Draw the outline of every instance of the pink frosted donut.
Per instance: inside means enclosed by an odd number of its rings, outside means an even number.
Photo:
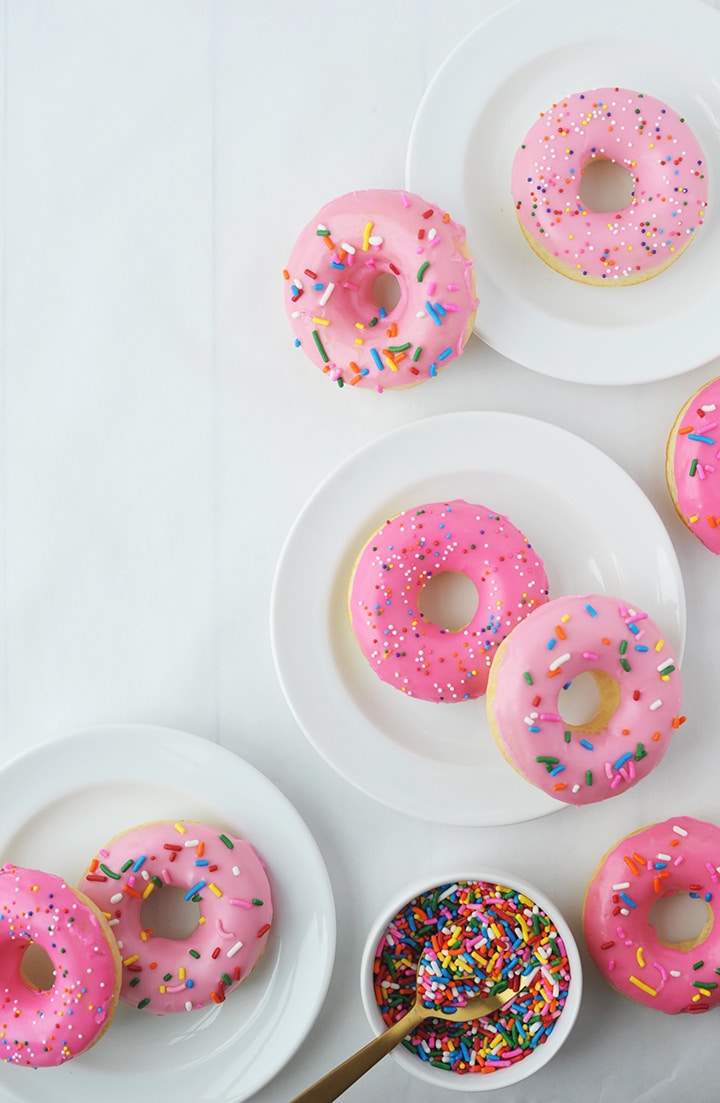
[[[666,453],[666,480],[677,513],[691,532],[712,552],[720,554],[720,411],[720,378],[716,378],[703,386],[687,401],[680,411],[670,432]]]
[[[602,88],[566,97],[541,114],[516,154],[512,170],[512,192],[520,225],[531,246],[546,263],[571,279],[593,284],[618,285],[640,282],[664,270],[683,253],[702,224],[708,193],[705,157],[688,124],[671,107],[650,96],[620,88]],[[591,211],[580,196],[582,177],[590,163],[604,158],[625,167],[632,176],[632,196],[627,206],[617,211]]]
[[[632,1000],[668,1014],[704,1012],[720,1004],[720,896],[718,889],[720,866],[720,827],[688,817],[674,817],[626,837],[605,856],[592,878],[586,892],[582,923],[589,954],[600,972],[615,989]],[[707,920],[697,937],[676,943],[662,942],[648,915],[654,902],[677,894],[687,894],[706,902]]]
[[[516,627],[499,649],[491,670],[486,701],[491,730],[506,758],[527,780],[555,798],[576,805],[596,802],[623,792],[646,776],[661,761],[673,732],[685,718],[678,715],[681,702],[681,680],[675,655],[652,620],[644,613],[613,597],[594,594],[553,599]],[[592,675],[600,698],[596,715],[582,724],[567,723],[560,714],[562,690],[582,674]]]
[[[117,836],[98,852],[83,876],[82,887],[107,917],[120,949],[123,968],[121,998],[129,1004],[158,1015],[191,1010],[226,1000],[226,995],[252,972],[265,947],[273,913],[270,887],[263,864],[251,844],[207,825],[188,821],[161,821],[141,825]],[[143,924],[143,906],[151,894],[170,886],[180,889],[179,908],[196,904],[200,915],[194,931],[185,940],[155,934]]]
[[[109,927],[94,904],[55,875],[6,863],[0,870],[0,1054],[7,1063],[35,1067],[57,1066],[77,1056],[96,1043],[110,1024],[117,1003],[120,984],[120,958]],[[54,972],[50,988],[38,987],[24,969],[24,955],[32,944],[44,951]]]
[[[351,578],[349,594],[350,623],[361,650],[379,678],[410,696],[430,701],[454,702],[481,696],[485,692],[490,666],[501,641],[513,627],[547,598],[548,585],[543,563],[524,536],[507,518],[483,506],[456,500],[446,503],[432,503],[404,511],[383,524],[361,551]],[[477,610],[468,624],[456,631],[447,630],[425,619],[419,607],[424,586],[441,572],[461,572],[475,584],[479,598]]]
[[[464,229],[439,208],[413,194],[394,190],[365,190],[342,195],[324,206],[298,237],[285,270],[285,303],[297,346],[335,382],[380,391],[413,385],[438,374],[449,362],[460,355],[472,331],[477,304],[474,286],[474,272]],[[378,305],[383,281],[396,285],[397,302],[390,310]]]

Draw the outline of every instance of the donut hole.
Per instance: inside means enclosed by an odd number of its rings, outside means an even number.
[[[449,632],[459,631],[469,625],[476,613],[479,602],[479,595],[474,582],[466,575],[458,571],[441,571],[429,578],[420,591],[418,599],[419,611],[424,619]]]
[[[402,290],[399,280],[392,272],[379,272],[373,281],[371,291],[372,299],[376,306],[384,310],[387,315],[397,307],[402,295]]]
[[[44,991],[50,990],[53,986],[55,981],[55,971],[50,957],[44,948],[35,943],[30,943],[24,951],[20,966],[20,974],[23,981],[31,990]]]
[[[165,885],[161,890],[152,892],[142,904],[140,919],[143,930],[152,930],[153,936],[176,940],[183,940],[189,938],[197,928],[201,917],[200,907],[197,902],[185,899],[185,890],[181,887]]]
[[[578,675],[561,692],[558,699],[558,712],[570,730],[586,734],[597,734],[605,729],[620,702],[620,688],[616,680],[603,671],[589,670]]]
[[[687,952],[696,948],[708,937],[713,925],[713,912],[707,902],[686,892],[678,892],[660,898],[653,903],[648,914],[648,924],[654,928],[658,941],[665,947]]]
[[[598,157],[589,161],[583,168],[579,190],[579,195],[584,205],[591,211],[598,212],[620,211],[629,205],[632,201],[635,183],[632,173],[622,164],[604,157]]]

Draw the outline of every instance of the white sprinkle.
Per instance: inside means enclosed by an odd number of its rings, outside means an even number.
[[[369,244],[373,246],[380,246],[383,242],[383,237],[379,235],[373,235],[368,238]]]
[[[701,409],[705,412],[712,412],[716,410],[716,404],[712,403],[714,404],[709,404],[701,406]]]
[[[670,976],[677,978],[681,976],[680,972],[676,970],[670,970]]]
[[[570,653],[565,653],[554,660],[549,666],[549,670],[553,671],[559,668],[564,662],[568,661],[571,657]]]
[[[662,700],[660,699],[656,699],[649,707],[650,710],[653,711],[660,707],[662,704]]]
[[[192,1005],[191,1001],[186,1001],[184,1006],[186,1011],[191,1011],[192,1009]]]
[[[626,889],[630,887],[630,882],[626,881],[626,882],[617,883],[612,886],[613,891],[620,891]]]
[[[668,862],[671,861],[671,855],[662,853],[657,853],[657,857],[659,860]]]
[[[324,306],[329,299],[334,289],[335,285],[331,282],[329,282],[324,292],[319,301],[319,306]]]
[[[243,946],[243,941],[239,940],[228,950],[226,956],[230,958],[236,955]]]
[[[685,829],[677,825],[673,825],[673,832],[683,837],[686,837],[688,833]]]
[[[184,847],[197,847],[199,844],[199,839],[191,839],[184,842]]]
[[[291,313],[291,317],[294,318],[299,318],[301,315],[301,311],[297,310],[296,310]]]
[[[662,663],[657,666],[657,670],[660,671],[664,670],[668,666],[673,665],[673,657],[669,657],[660,662]]]
[[[115,904],[120,902],[123,898],[123,893],[117,893],[110,897],[110,903]]]
[[[356,255],[356,248],[350,244],[346,242],[342,242],[341,247],[344,251],[352,255]]]
[[[232,872],[234,876],[239,876],[240,872],[240,870],[238,866],[233,866],[232,868]]]

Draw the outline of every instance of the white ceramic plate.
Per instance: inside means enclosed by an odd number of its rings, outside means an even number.
[[[87,730],[43,745],[12,761],[0,771],[0,860],[56,872],[76,884],[95,850],[116,833],[147,820],[182,817],[217,824],[251,840],[267,864],[274,890],[275,925],[264,954],[251,976],[219,1008],[156,1018],[120,1003],[107,1033],[92,1050],[61,1067],[36,1070],[2,1065],[2,1097],[29,1103],[100,1099],[108,1101],[161,1097],[205,1103],[235,1103],[254,1094],[284,1066],[307,1036],[325,997],[334,959],[335,915],[331,886],[320,852],[299,814],[273,784],[248,763],[215,744],[188,734],[157,727],[118,725]]]
[[[449,57],[426,90],[411,133],[407,159],[407,187],[442,205],[465,226],[477,267],[478,309],[475,332],[493,348],[524,366],[558,378],[588,383],[629,384],[675,376],[709,361],[720,353],[720,329],[715,323],[720,304],[717,258],[720,248],[720,219],[716,210],[720,172],[720,84],[717,79],[720,50],[720,14],[699,0],[605,0],[602,6],[559,0],[544,10],[531,0],[516,0],[471,31]],[[574,282],[553,271],[536,256],[521,234],[510,191],[511,167],[516,150],[541,111],[564,95],[604,86],[622,86],[657,96],[687,117],[706,154],[710,190],[707,220],[689,250],[669,270],[642,284],[623,288],[599,288]]]
[[[447,498],[462,498],[505,514],[526,534],[546,565],[551,596],[599,591],[621,597],[645,610],[661,625],[680,658],[684,644],[685,600],[679,565],[668,534],[652,505],[628,475],[602,452],[576,436],[544,422],[505,413],[460,412],[410,423],[367,445],[334,470],[308,501],[287,538],[276,572],[271,605],[272,644],[279,677],[292,711],[309,740],[336,770],[363,791],[391,807],[428,821],[484,826],[522,822],[565,807],[526,782],[506,763],[489,732],[484,699],[444,704],[410,699],[376,677],[357,647],[348,621],[347,592],[353,564],[360,549],[385,518],[407,508]]]

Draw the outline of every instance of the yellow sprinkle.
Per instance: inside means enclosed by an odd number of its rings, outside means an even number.
[[[711,993],[712,992],[708,989],[704,988],[700,988],[699,990],[700,994],[701,994],[706,997],[710,997]]]
[[[142,895],[145,900],[155,888],[156,886],[153,881],[149,882]]]
[[[208,888],[213,892],[216,897],[222,897],[223,893],[213,882],[208,884]]]
[[[178,970],[178,980],[184,981],[186,977],[186,971],[184,967],[180,966]]]
[[[373,222],[368,222],[365,226],[363,239],[363,243],[362,247],[363,251],[367,251],[369,247],[369,239],[372,232],[373,226]]]
[[[123,965],[127,966],[139,960],[139,955],[135,954],[127,958],[128,959],[123,959]]]
[[[639,988],[648,994],[652,996],[657,996],[657,991],[646,984],[634,976],[632,974],[628,979]]]
[[[206,922],[205,916],[201,916],[198,921],[198,924],[202,924]]]
[[[657,652],[661,650],[665,643],[664,639],[659,639],[655,646],[656,653]]]
[[[688,521],[691,523],[696,523],[699,519],[699,515],[694,515],[690,517],[689,516]]]
[[[364,340],[361,338],[356,338],[354,343],[360,346],[364,344]]]
[[[159,991],[161,994],[165,994],[167,990],[165,985],[163,984],[162,983],[159,987]]]
[[[327,326],[330,324],[328,319],[324,319],[317,317],[313,317],[313,321],[315,324]]]
[[[643,953],[643,948],[638,945],[636,956],[638,963],[641,968],[645,968],[645,963]]]
[[[180,834],[184,834],[186,833],[186,829],[179,823],[175,823],[174,827]]]
[[[560,618],[563,623],[567,623],[570,619],[570,615],[566,614],[565,614]]]
[[[355,327],[359,329],[364,329],[365,327],[364,323],[356,322]]]

